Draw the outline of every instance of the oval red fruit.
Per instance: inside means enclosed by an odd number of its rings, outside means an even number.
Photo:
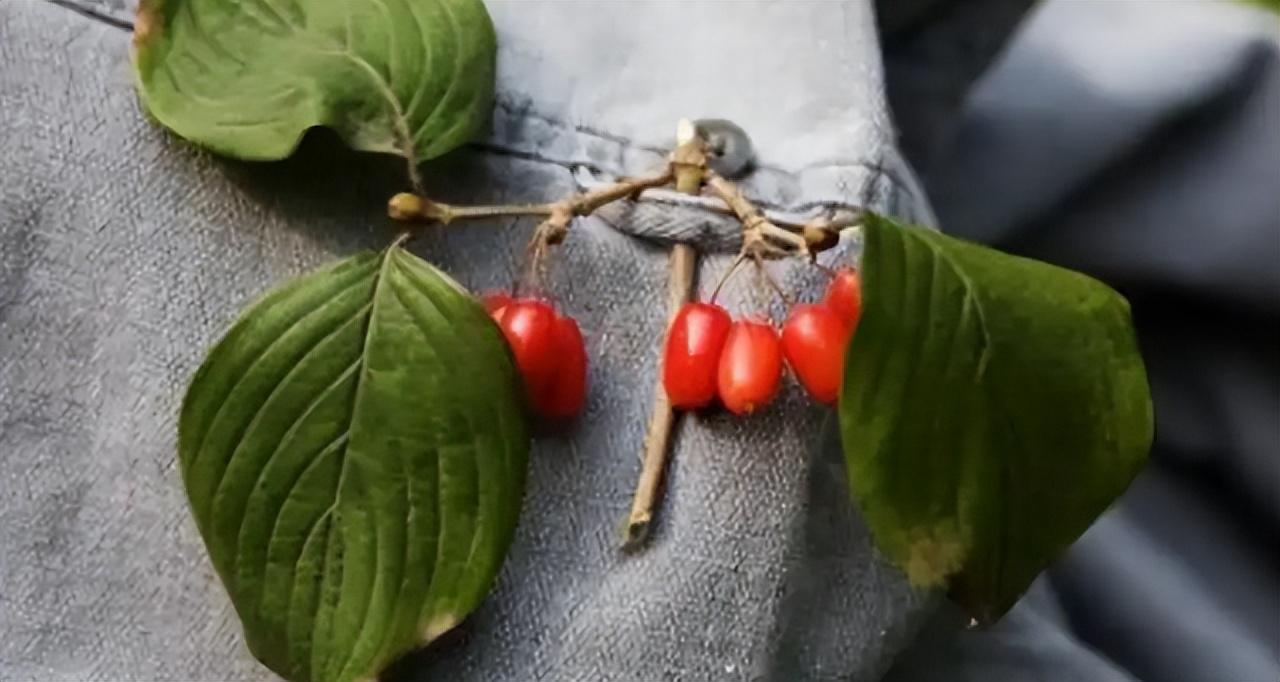
[[[551,306],[544,302],[530,299],[514,300],[497,312],[497,322],[504,335],[511,350],[531,405],[535,405],[540,397],[546,394],[557,372],[560,355],[556,337],[557,316]]]
[[[782,373],[782,356],[777,333],[771,325],[751,320],[740,320],[732,324],[721,355],[718,370],[718,394],[725,407],[735,414],[750,414],[767,404],[776,393]]]
[[[847,325],[855,328],[861,312],[861,293],[860,278],[855,270],[848,268],[842,268],[835,275],[829,284],[823,301],[834,310]]]
[[[692,302],[682,306],[673,320],[667,335],[662,364],[664,389],[673,407],[680,409],[697,409],[710,404],[716,396],[719,359],[731,325],[730,315],[721,307],[710,303]]]
[[[502,310],[513,302],[514,299],[507,293],[499,291],[492,291],[484,294],[480,297],[481,302],[487,312],[496,320],[498,320]]]
[[[542,416],[562,419],[574,417],[582,410],[586,395],[587,359],[584,341],[576,321],[572,317],[558,316],[555,321],[554,342],[559,357],[557,370],[545,394],[534,397],[533,408]]]
[[[782,350],[787,362],[801,384],[813,399],[822,403],[830,404],[836,401],[843,376],[843,365],[845,349],[852,328],[830,304],[801,304],[793,307],[783,327],[781,339]]]

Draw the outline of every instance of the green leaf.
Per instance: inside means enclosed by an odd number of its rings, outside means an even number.
[[[1082,274],[974,245],[927,230],[902,226],[877,215],[866,221],[862,270],[865,309],[847,355],[839,412],[850,485],[880,549],[919,586],[949,585],[953,597],[976,619],[990,623],[1009,609],[1042,569],[1084,531],[1127,486],[1144,463],[1152,439],[1153,421],[1148,385],[1125,300],[1110,288]]]
[[[1245,4],[1250,5],[1275,13],[1280,14],[1280,0],[1240,0]]]
[[[143,104],[157,120],[181,136],[225,155],[251,160],[276,160],[290,155],[305,131],[312,126],[330,126],[355,149],[399,154],[414,163],[436,157],[469,140],[485,123],[491,109],[495,68],[495,35],[482,1],[478,0],[142,0],[137,14],[133,44],[134,61]]]
[[[241,619],[250,650],[271,669],[291,680],[341,681],[370,678],[397,657],[449,630],[474,609],[490,588],[512,538],[523,493],[529,440],[515,371],[500,333],[479,304],[434,267],[395,246],[380,254],[365,253],[288,282],[253,305],[211,351],[188,388],[179,423],[179,457],[184,482],[200,533]]]

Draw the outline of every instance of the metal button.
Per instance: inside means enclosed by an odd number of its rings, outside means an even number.
[[[709,163],[713,170],[728,178],[739,178],[748,171],[755,156],[749,136],[741,127],[731,121],[723,119],[698,119],[693,122],[698,132],[707,142],[710,156]]]

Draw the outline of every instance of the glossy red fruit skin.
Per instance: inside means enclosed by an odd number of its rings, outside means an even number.
[[[850,328],[856,327],[861,312],[862,300],[860,279],[857,271],[847,268],[843,268],[837,272],[828,286],[823,302],[833,309]]]
[[[722,351],[718,368],[717,387],[719,398],[728,410],[737,415],[751,414],[768,404],[776,393],[782,376],[783,360],[778,334],[770,324],[751,320],[741,320],[733,323]]]
[[[662,368],[664,389],[672,406],[677,409],[697,409],[707,406],[715,399],[717,391],[717,378],[720,356],[731,327],[731,317],[723,308],[711,303],[694,302],[683,305],[673,320],[668,332],[664,350]]]
[[[575,320],[567,316],[557,316],[554,329],[554,341],[559,359],[556,373],[544,395],[535,396],[532,405],[535,411],[542,416],[557,419],[567,419],[577,416],[582,410],[586,399],[587,356],[583,337]]]
[[[480,298],[481,302],[485,309],[495,321],[499,320],[502,310],[514,301],[513,297],[505,292],[497,291],[483,293]]]
[[[793,307],[783,326],[781,340],[783,355],[800,383],[814,400],[826,404],[833,404],[837,399],[842,380],[845,349],[853,329],[831,305],[825,304],[800,304]]]
[[[497,311],[496,320],[505,337],[523,381],[526,393],[531,406],[535,406],[539,398],[546,395],[557,373],[560,357],[556,334],[557,316],[553,308],[545,302],[531,299],[521,299],[514,301]]]

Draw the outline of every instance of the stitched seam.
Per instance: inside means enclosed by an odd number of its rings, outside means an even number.
[[[817,201],[787,206],[753,199],[765,209],[779,211],[803,211],[826,208],[860,208],[871,202],[876,185],[882,178],[888,180],[895,190],[918,201],[923,201],[901,177],[885,168],[881,161],[841,160],[837,159],[815,163],[793,171],[758,163],[755,168],[796,178],[805,171],[823,169],[858,168],[871,172],[871,177],[861,190],[857,199],[862,204],[834,201]],[[494,104],[494,108],[522,118],[535,120],[562,131],[570,131],[575,135],[609,143],[625,148],[663,156],[666,150],[638,144],[628,138],[585,126],[573,125],[499,98]],[[556,159],[541,154],[482,141],[464,145],[473,150],[496,155],[519,158],[534,162],[559,166],[570,171],[584,167],[597,174],[613,174],[594,161]],[[75,12],[92,20],[125,31],[133,31],[132,18],[122,18],[114,14],[97,11],[68,0],[44,0],[54,5]],[[678,202],[641,197],[639,201],[653,201],[658,203],[673,204]],[[688,205],[697,210],[696,205]]]
[[[570,131],[578,135],[613,144],[628,149],[641,151],[664,157],[670,150],[661,148],[639,144],[624,136],[603,131],[599,129],[578,124],[572,124],[533,110],[531,106],[516,105],[498,98],[494,104],[494,108],[505,112],[519,119],[535,120],[562,131]],[[885,170],[880,161],[872,162],[855,159],[842,159],[836,158],[812,163],[795,170],[789,170],[776,166],[758,163],[754,164],[755,168],[787,175],[798,175],[808,170],[828,168],[861,167],[888,175],[893,175]],[[880,127],[875,126],[881,142],[873,143],[875,148],[884,149],[889,138]],[[574,165],[592,165],[583,162],[579,162]],[[896,182],[899,186],[904,183]]]

